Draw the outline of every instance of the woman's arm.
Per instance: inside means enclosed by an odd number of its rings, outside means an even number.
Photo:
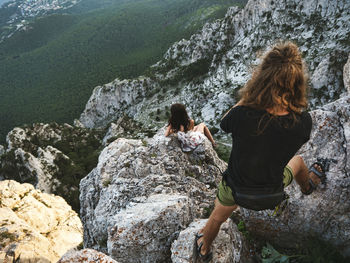
[[[170,123],[167,127],[166,132],[165,130],[165,135],[166,137],[173,133],[171,124]]]
[[[194,120],[192,119],[191,118],[190,122],[188,130],[189,130],[189,131],[194,129]]]

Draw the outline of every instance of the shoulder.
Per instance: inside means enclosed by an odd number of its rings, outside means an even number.
[[[236,106],[230,109],[229,114],[232,117],[236,116],[242,113],[243,112],[247,111],[248,107],[241,105],[237,105],[239,106]]]
[[[307,123],[312,123],[312,118],[309,112],[305,111],[301,113],[300,118],[301,116],[301,121]]]

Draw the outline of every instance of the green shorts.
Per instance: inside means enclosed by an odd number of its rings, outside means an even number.
[[[235,202],[233,198],[232,191],[230,187],[225,184],[227,183],[223,180],[219,183],[217,194],[217,198],[220,203],[225,206],[231,206],[235,205]],[[283,177],[283,181],[284,187],[285,187],[291,184],[293,180],[293,172],[291,168],[292,167],[287,166],[284,168]]]

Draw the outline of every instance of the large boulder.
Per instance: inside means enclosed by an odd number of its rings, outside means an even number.
[[[124,209],[114,216],[114,225],[110,231],[107,244],[110,255],[114,258],[121,262],[128,262],[132,263],[143,262],[167,262],[170,257],[170,252],[169,247],[172,241],[179,231],[185,228],[193,219],[190,200],[187,196],[177,195],[171,195],[157,194],[149,197],[146,201]]]
[[[170,245],[180,231],[186,227],[193,219],[207,216],[215,198],[216,186],[226,166],[225,162],[219,159],[208,139],[192,153],[182,153],[176,136],[164,137],[164,128],[152,138],[145,140],[130,140],[121,138],[109,144],[100,154],[98,165],[88,176],[81,180],[80,186],[81,216],[84,227],[84,246],[107,252],[120,262],[130,262],[126,255],[132,251],[136,251],[145,258],[161,259],[165,262],[170,259]],[[141,232],[143,224],[146,228]],[[134,241],[127,239],[135,237]],[[117,231],[123,229],[122,233]],[[167,254],[167,259],[163,257]]]
[[[110,257],[102,253],[92,249],[82,249],[84,250],[75,251],[77,250],[72,250],[63,255],[62,258],[56,263],[97,263],[95,262],[102,263],[119,263]]]
[[[350,233],[350,179],[349,175],[350,167],[350,160],[349,156],[350,148],[350,96],[346,96],[317,110],[311,112],[313,123],[313,127],[310,140],[301,148],[299,152],[304,158],[309,166],[319,158],[328,159],[330,164],[326,184],[319,186],[312,195],[306,196],[302,194],[299,187],[295,182],[286,188],[286,192],[289,197],[285,203],[285,207],[279,210],[279,216],[272,216],[266,211],[258,212],[242,209],[244,220],[246,221],[248,229],[255,234],[281,246],[289,247],[305,241],[312,236],[330,242],[342,252],[345,256],[350,256],[350,241],[349,237]]]
[[[82,243],[82,225],[78,216],[65,201],[62,197],[47,194],[34,189],[31,184],[21,184],[14,181],[7,180],[0,182],[0,194],[1,198],[0,203],[0,262],[8,262],[20,258],[20,262],[26,263],[33,262],[55,262],[68,250],[77,246]]]
[[[242,233],[238,231],[237,227],[230,218],[227,221],[223,223],[217,236],[212,245],[213,257],[213,262],[218,263],[247,262],[249,257],[247,242]],[[196,220],[189,225],[186,229],[180,232],[178,239],[173,242],[171,249],[171,258],[173,263],[193,263],[192,253],[194,244],[195,234],[198,233],[205,225],[208,219],[202,219],[200,220]]]

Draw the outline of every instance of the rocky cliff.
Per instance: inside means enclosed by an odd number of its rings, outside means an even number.
[[[196,217],[208,216],[215,196],[215,187],[226,164],[218,158],[209,141],[195,150],[193,154],[186,154],[181,151],[176,137],[165,138],[163,129],[151,139],[143,140],[118,139],[110,144],[101,152],[97,166],[80,184],[81,217],[84,223],[84,246],[107,252],[115,259],[122,262],[139,262],[138,260],[132,261],[126,261],[131,253],[137,253],[148,262],[160,262],[170,258],[170,246],[177,233],[188,225]]]
[[[137,123],[125,115],[111,123],[108,129],[98,130],[92,130],[82,127],[77,120],[74,125],[52,123],[48,124],[38,123],[15,128],[7,134],[7,143],[4,147],[0,144],[0,180],[8,179],[17,181],[23,183],[32,183],[36,188],[48,193],[53,193],[64,197],[67,202],[72,206],[74,210],[79,211],[79,185],[80,179],[84,177],[96,166],[99,153],[107,145],[118,137],[131,138],[137,138],[151,136],[155,133],[152,129],[144,129]]]
[[[101,149],[102,139],[105,132],[96,130],[89,130],[85,128],[76,127],[66,124],[60,125],[56,123],[45,124],[41,123],[33,124],[15,128],[7,134],[7,145],[0,156],[0,180],[8,179],[17,181],[23,183],[32,183],[36,188],[48,193],[53,193],[63,196],[70,205],[77,211],[79,211],[79,190],[78,186],[81,179],[95,167],[98,155]]]
[[[13,262],[21,262],[25,263],[38,262],[56,262],[66,251],[79,245],[82,241],[82,225],[78,216],[64,200],[62,197],[47,194],[35,189],[31,184],[20,184],[14,181],[5,180],[0,182],[0,262],[8,263]]]
[[[56,263],[97,263],[95,262],[102,263],[118,263],[118,262],[109,257],[102,253],[92,249],[84,249],[79,251],[73,250],[68,252]]]
[[[236,7],[229,9],[224,19],[206,24],[200,32],[194,35],[188,40],[182,40],[174,44],[166,53],[161,61],[151,67],[147,77],[143,77],[133,80],[117,80],[105,85],[96,87],[80,118],[81,122],[87,127],[99,127],[105,125],[125,112],[145,124],[160,127],[164,122],[168,108],[173,102],[182,102],[186,104],[192,116],[197,120],[205,121],[211,127],[217,125],[217,116],[221,116],[224,111],[234,103],[236,91],[245,83],[251,73],[251,67],[259,60],[259,56],[264,49],[279,40],[292,40],[298,44],[309,67],[311,90],[311,106],[315,107],[337,99],[345,90],[343,83],[343,67],[350,49],[350,2],[345,0],[334,0],[330,1],[316,0],[309,1],[303,0],[285,0],[281,1],[263,0],[250,0],[244,9],[240,10]]]

